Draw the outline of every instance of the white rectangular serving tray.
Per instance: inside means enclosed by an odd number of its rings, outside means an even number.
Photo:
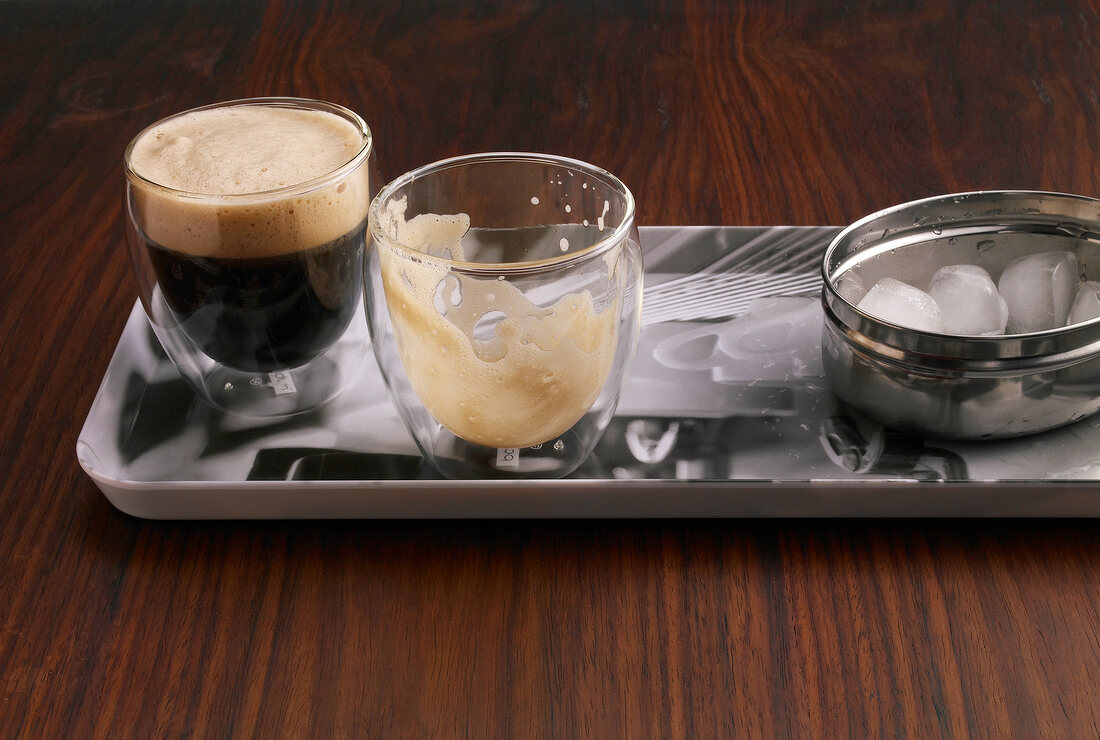
[[[1054,431],[1021,439],[967,443],[931,440],[889,431],[843,407],[830,391],[821,368],[820,260],[836,227],[642,227],[646,271],[643,326],[637,355],[614,421],[590,459],[568,479],[532,482],[443,480],[425,463],[399,419],[371,355],[364,363],[357,383],[322,410],[278,421],[249,420],[217,413],[196,398],[163,354],[139,305],[135,305],[78,439],[79,463],[116,508],[133,516],[157,519],[365,518],[996,516],[1100,516],[1100,415]]]

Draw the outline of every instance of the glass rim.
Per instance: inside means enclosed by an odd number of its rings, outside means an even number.
[[[123,164],[125,175],[130,183],[157,190],[169,195],[182,199],[223,203],[227,202],[280,199],[312,191],[339,181],[363,164],[373,154],[373,135],[365,120],[357,113],[341,105],[323,100],[288,96],[271,96],[246,98],[218,102],[183,110],[161,118],[145,127],[131,139],[124,151]],[[242,106],[263,106],[325,111],[336,115],[353,124],[362,136],[362,142],[358,151],[346,162],[323,175],[290,185],[273,189],[244,193],[203,193],[174,188],[149,179],[134,170],[131,160],[132,152],[136,143],[150,131],[161,124],[182,116],[201,111]]]
[[[537,274],[587,261],[602,255],[624,241],[634,227],[635,213],[635,201],[631,192],[618,177],[604,169],[581,160],[559,155],[532,152],[500,151],[460,155],[423,165],[405,173],[385,185],[373,199],[368,211],[368,226],[371,236],[384,242],[387,246],[400,250],[410,257],[443,265],[459,273],[482,276],[519,275]],[[470,262],[429,254],[391,238],[381,230],[380,217],[382,205],[402,188],[416,180],[443,170],[484,163],[510,161],[559,165],[601,180],[623,198],[624,216],[617,226],[593,244],[578,251],[535,260],[495,263]]]

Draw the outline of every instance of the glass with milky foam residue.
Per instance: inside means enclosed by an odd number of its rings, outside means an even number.
[[[557,478],[571,473],[588,458],[613,415],[637,342],[642,298],[642,260],[631,192],[613,175],[590,164],[558,156],[524,153],[487,153],[449,159],[411,171],[386,186],[371,203],[366,285],[368,319],[375,355],[399,413],[426,459],[442,474],[452,478]]]

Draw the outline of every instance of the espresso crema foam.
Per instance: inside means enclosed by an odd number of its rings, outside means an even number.
[[[520,290],[506,281],[462,275],[448,269],[445,263],[417,258],[400,250],[384,248],[379,253],[384,288],[400,357],[410,382],[420,401],[442,425],[463,439],[492,448],[526,447],[551,441],[572,427],[592,406],[604,385],[614,357],[619,312],[617,300],[597,313],[588,290],[564,296],[547,309],[534,305]],[[400,243],[420,253],[463,260],[461,240],[471,224],[467,214],[445,215],[426,214],[404,221],[405,199],[387,203],[382,226]],[[475,337],[475,327],[484,315],[502,314],[490,338]]]
[[[368,168],[364,165],[341,179],[309,191],[290,194],[278,191],[323,177],[352,160],[364,145],[362,132],[352,123],[330,112],[259,105],[242,105],[189,112],[168,119],[144,132],[133,144],[130,156],[131,169],[149,183],[132,178],[139,219],[148,237],[163,247],[199,257],[250,258],[288,254],[324,245],[352,231],[364,220],[369,203]]]

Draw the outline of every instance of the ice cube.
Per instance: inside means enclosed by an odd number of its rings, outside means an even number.
[[[840,296],[853,305],[857,305],[864,296],[866,291],[863,281],[860,275],[850,270],[848,270],[839,277],[835,284],[836,291]]]
[[[924,331],[937,332],[944,331],[940,310],[935,301],[928,293],[901,281],[891,278],[883,278],[876,283],[857,305],[859,309],[884,321],[901,326]]]
[[[998,283],[998,288],[1009,309],[1007,333],[1025,333],[1045,330],[1063,326],[1067,318],[1077,285],[1077,260],[1073,253],[1066,251],[1054,251],[1024,256],[1013,261],[1006,266]]]
[[[976,265],[953,265],[940,268],[932,278],[928,292],[940,308],[944,332],[952,334],[989,336],[1004,334],[1009,315],[1008,306],[999,293],[995,284],[986,270]]]
[[[1066,325],[1078,323],[1100,317],[1100,282],[1094,281],[1086,281],[1078,287],[1077,293],[1068,315]]]

